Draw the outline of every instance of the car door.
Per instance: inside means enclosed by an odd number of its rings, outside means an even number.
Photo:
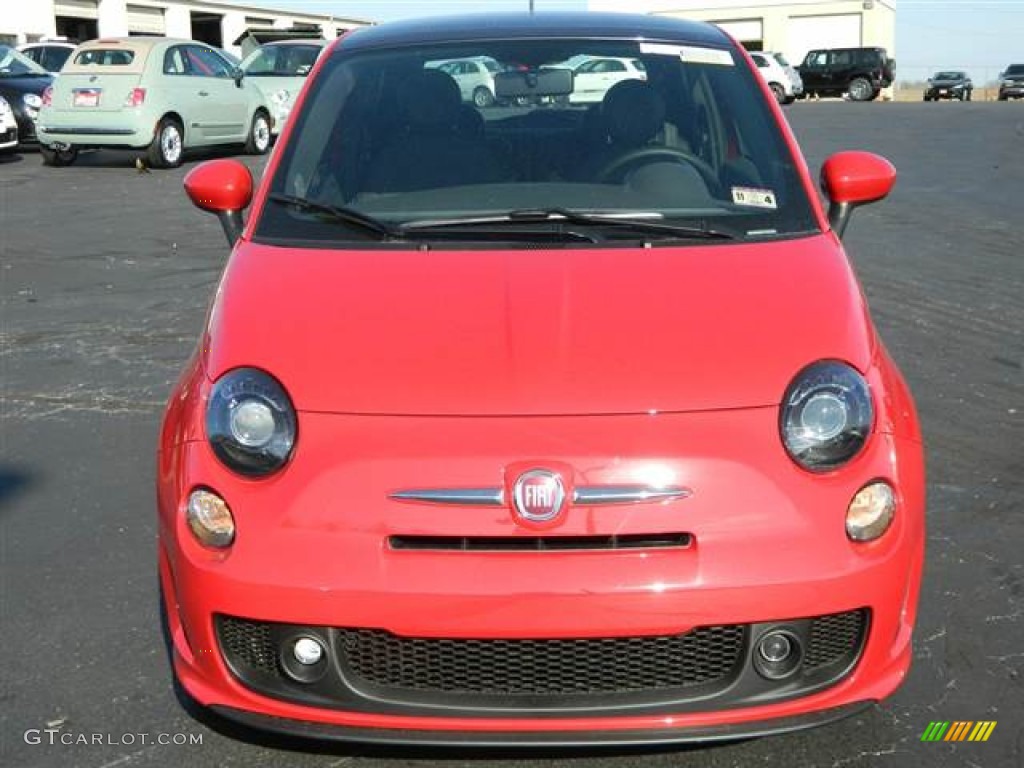
[[[812,91],[827,90],[830,84],[827,69],[828,51],[809,51],[800,67],[799,71],[804,83],[805,90]]]
[[[208,47],[198,44],[188,44],[183,46],[189,69],[189,79],[193,82],[195,90],[195,112],[189,118],[198,128],[206,143],[231,143],[244,141],[248,127],[248,108],[245,90],[237,86],[227,62]]]
[[[829,75],[829,83],[828,88],[835,93],[844,92],[858,67],[858,62],[855,56],[855,51],[844,49],[832,51],[829,57],[828,69]]]

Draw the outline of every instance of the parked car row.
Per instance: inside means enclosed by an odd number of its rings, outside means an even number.
[[[53,80],[52,76],[36,63],[12,47],[5,44],[0,44],[0,95],[7,103],[17,124],[18,143],[30,144],[36,141],[36,123],[43,100],[42,96]]]
[[[80,45],[60,40],[26,45],[20,50],[0,44],[0,93],[6,106],[0,112],[0,149],[38,142],[44,164],[58,166],[72,164],[82,149],[127,149],[145,152],[145,162],[154,167],[177,167],[185,151],[195,147],[236,144],[255,154],[265,153],[284,123],[305,80],[327,42],[322,39],[279,41],[262,45],[241,62],[227,52],[193,40],[153,37],[125,37],[94,40]],[[7,129],[9,118],[16,123],[12,134]]]

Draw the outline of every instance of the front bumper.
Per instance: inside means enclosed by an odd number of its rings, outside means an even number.
[[[1024,97],[1024,82],[1012,85],[1001,85],[999,89],[999,98],[1020,98]]]
[[[337,729],[338,737],[364,740],[367,729],[386,742],[457,743],[479,736],[482,743],[583,743],[593,730],[609,734],[606,743],[722,738],[789,728],[793,719],[882,699],[898,687],[910,663],[910,645],[923,553],[923,470],[920,445],[879,433],[846,471],[813,478],[790,463],[778,446],[775,408],[712,414],[536,419],[420,419],[301,414],[301,447],[286,471],[266,483],[241,482],[218,464],[204,442],[190,442],[162,455],[160,465],[160,566],[178,679],[196,700],[238,719],[302,721],[315,731]],[[398,638],[499,640],[649,638],[727,624],[747,627],[739,671],[701,699],[648,690],[640,694],[549,700],[531,708],[512,695],[505,704],[471,696],[459,707],[431,690],[422,697],[356,684],[343,694],[331,686],[300,695],[265,686],[232,664],[216,625],[222,616],[311,627],[383,630]],[[506,509],[444,508],[391,501],[387,496],[398,488],[436,485],[479,486],[522,457],[558,456],[592,483],[622,483],[646,474],[685,482],[694,496],[666,504],[570,509],[554,535],[688,533],[693,539],[686,548],[562,552],[493,552],[393,548],[393,537],[514,536],[520,532]],[[871,619],[856,657],[820,686],[789,682],[753,690],[750,641],[767,625],[863,610]],[[842,532],[846,504],[863,484],[877,477],[888,477],[900,494],[900,510],[890,531],[873,545],[852,545]],[[196,485],[214,489],[229,502],[239,527],[235,545],[227,555],[204,550],[194,541],[182,518],[183,501]]]

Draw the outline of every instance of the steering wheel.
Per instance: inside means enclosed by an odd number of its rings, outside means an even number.
[[[662,160],[669,160],[687,164],[694,168],[701,176],[713,196],[720,196],[721,190],[721,184],[713,168],[705,161],[697,156],[677,148],[669,147],[643,147],[629,152],[614,159],[604,166],[597,174],[597,180],[600,184],[614,181],[616,176],[631,165],[641,165]]]

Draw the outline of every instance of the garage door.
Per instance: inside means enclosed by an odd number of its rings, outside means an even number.
[[[163,9],[145,6],[127,5],[127,24],[129,33],[136,34],[165,35],[166,27]]]
[[[758,19],[752,20],[741,20],[719,21],[713,22],[738,41],[742,43],[761,43],[763,40],[763,29],[762,20]]]
[[[97,20],[99,18],[98,5],[98,0],[58,0],[54,4],[54,15],[59,16],[76,18]]]
[[[793,16],[789,18],[787,26],[787,46],[784,52],[789,61],[795,65],[801,62],[808,51],[812,49],[854,47],[861,47],[862,14],[838,14],[837,15]]]

